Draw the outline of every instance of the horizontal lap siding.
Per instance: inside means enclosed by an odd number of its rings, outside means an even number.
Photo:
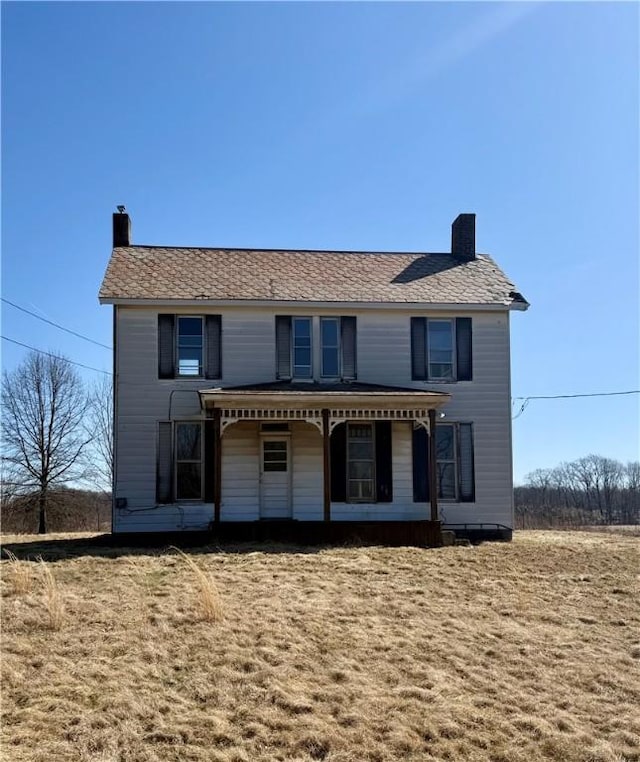
[[[323,465],[323,438],[321,433],[315,425],[298,423],[292,424],[292,456],[293,472],[292,476],[293,504],[293,518],[300,520],[308,520],[319,521],[323,519],[323,496],[324,492]]]
[[[468,382],[446,383],[411,380],[410,318],[417,311],[381,312],[363,312],[358,313],[358,358],[359,380],[370,382],[449,392],[453,398],[443,409],[446,417],[440,422],[472,421],[474,425],[476,503],[441,503],[441,515],[450,523],[475,522],[491,522],[513,526],[509,332],[509,314],[488,312],[476,313],[455,312],[421,313],[433,317],[473,317],[473,380]],[[428,505],[415,503],[421,518],[425,515]]]
[[[409,520],[430,518],[426,515],[424,507],[413,503],[412,440],[412,424],[405,422],[392,422],[392,465],[393,487],[393,503],[362,504],[358,503],[332,503],[331,513],[333,520],[348,521],[395,520]]]
[[[211,313],[222,314],[222,380],[157,380],[157,321],[158,309],[118,307],[118,352],[117,497],[127,497],[128,507],[153,509],[138,513],[116,512],[114,527],[117,532],[172,528],[199,522],[204,526],[210,519],[212,506],[190,506],[186,519],[174,505],[154,509],[157,421],[201,416],[197,390],[208,387],[275,381],[275,314],[342,314],[345,310],[324,311],[301,308],[246,309],[242,308],[209,309]],[[411,381],[410,316],[421,313],[411,310],[392,311],[346,310],[357,315],[357,364],[359,381],[449,391],[453,400],[445,406],[446,421],[469,420],[475,424],[476,503],[442,505],[444,518],[450,522],[494,522],[512,525],[508,315],[504,313],[436,313],[441,317],[473,316],[473,381],[448,384]],[[223,458],[222,519],[257,518],[259,493],[257,475],[259,467],[257,427],[252,437],[253,456],[247,443],[236,441],[240,434],[239,425],[233,425],[224,434]],[[292,424],[293,495],[294,515],[307,520],[322,518],[322,440],[319,432],[307,424]],[[333,506],[333,518],[425,518],[428,506],[412,502],[410,425],[393,423],[394,503],[368,506]]]
[[[222,494],[221,521],[250,521],[259,519],[259,448],[258,423],[239,423],[228,426],[222,438]]]

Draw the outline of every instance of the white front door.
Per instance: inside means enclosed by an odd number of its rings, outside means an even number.
[[[291,506],[290,467],[290,438],[281,436],[270,436],[261,438],[260,509],[260,517],[264,519],[288,518],[292,516]]]

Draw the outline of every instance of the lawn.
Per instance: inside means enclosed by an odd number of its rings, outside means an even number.
[[[63,538],[4,537],[5,547],[31,562],[2,561],[2,759],[95,762],[318,760],[337,762],[368,760],[483,760],[500,762],[640,760],[640,616],[639,605],[640,539],[632,536],[582,532],[520,532],[512,543],[436,549],[357,547],[313,549],[248,546],[188,549],[189,556],[211,581],[207,591],[187,559],[173,550],[94,547],[84,538],[64,543]],[[46,568],[54,575],[47,588]]]

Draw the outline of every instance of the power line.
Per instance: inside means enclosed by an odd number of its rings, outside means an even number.
[[[60,356],[39,349],[34,347],[1,335],[0,338],[4,340],[50,357],[59,359]],[[86,369],[105,374],[106,375],[110,376],[113,375],[109,372],[71,360],[67,358],[62,358],[70,363]]]
[[[517,414],[512,417],[512,421],[518,419],[526,410],[531,400],[567,399],[578,398],[601,397],[640,394],[640,390],[628,390],[626,391],[620,391],[593,393],[585,393],[558,395],[546,395],[523,397],[512,397],[512,404],[517,401],[523,401]]]
[[[111,347],[88,337],[45,318],[3,297],[0,297],[2,301],[21,311],[34,317],[39,320],[77,337],[111,351],[112,347]]]
[[[532,400],[551,399],[561,399],[587,397],[598,397],[623,395],[640,394],[640,390],[630,390],[626,391],[616,391],[612,392],[590,393],[567,394],[559,395],[536,396],[518,397],[513,397],[512,400],[524,400],[528,401]]]

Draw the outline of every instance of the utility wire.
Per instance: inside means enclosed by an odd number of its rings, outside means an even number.
[[[39,349],[34,347],[1,335],[0,338],[4,340],[50,357],[59,359],[60,356]],[[105,374],[106,375],[110,376],[113,375],[109,372],[71,360],[67,358],[62,358],[70,363],[86,369]]]
[[[516,397],[511,398],[514,400],[525,400],[556,399],[576,398],[585,397],[598,397],[623,395],[640,394],[640,390],[631,390],[627,391],[620,391],[596,393],[586,393],[570,394],[556,395],[538,396]]]
[[[61,330],[91,343],[110,350],[113,348],[111,347],[65,327],[43,317],[3,297],[0,297],[1,300],[6,303],[17,309]]]
[[[522,401],[519,411],[511,420],[515,420],[522,416],[529,404],[531,400],[567,399],[578,398],[601,397],[640,394],[640,390],[630,390],[626,391],[621,391],[594,393],[585,393],[558,395],[546,395],[523,397],[512,397],[512,407],[515,401]]]

